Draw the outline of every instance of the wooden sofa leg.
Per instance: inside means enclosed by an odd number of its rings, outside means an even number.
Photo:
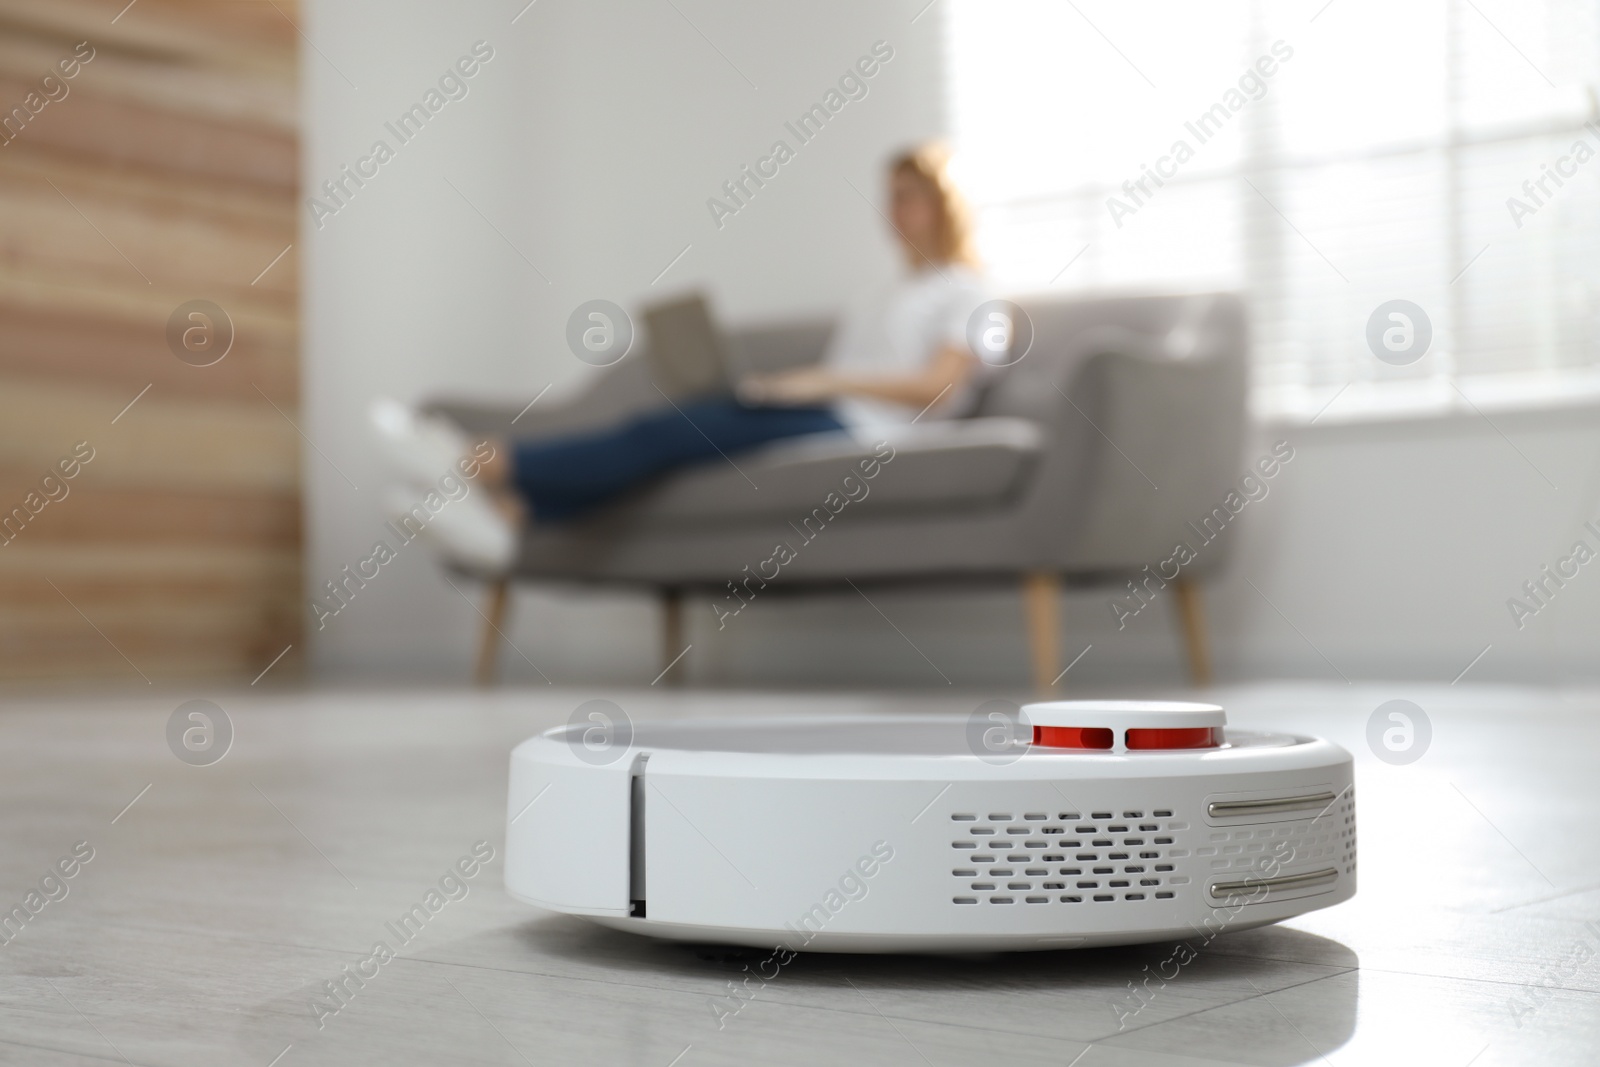
[[[509,579],[503,579],[489,584],[474,674],[476,685],[490,687],[495,681],[495,670],[501,638],[509,607]]]
[[[1181,628],[1187,655],[1191,681],[1197,686],[1208,686],[1211,682],[1211,669],[1203,606],[1198,584],[1190,578],[1181,576],[1176,581],[1176,600]]]
[[[1024,574],[1022,588],[1035,692],[1042,696],[1052,694],[1060,673],[1059,657],[1060,641],[1060,598],[1061,588],[1059,576],[1054,571],[1037,571]]]
[[[669,685],[681,685],[684,677],[684,671],[676,665],[676,659],[683,651],[684,622],[683,615],[683,595],[681,589],[669,587],[662,590],[661,595],[662,618],[660,659],[663,681]]]

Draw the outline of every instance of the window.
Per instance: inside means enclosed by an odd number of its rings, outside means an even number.
[[[1256,410],[1270,417],[1348,417],[1384,410],[1505,403],[1600,392],[1600,15],[1595,4],[1552,0],[1335,0],[1292,5],[1261,0],[1120,4],[1080,0],[945,0],[949,111],[961,179],[976,208],[979,246],[998,286],[1015,290],[1239,289],[1251,300]],[[1428,353],[1406,366],[1380,361],[1368,346],[1368,319],[1394,298],[1421,306],[1433,332]]]

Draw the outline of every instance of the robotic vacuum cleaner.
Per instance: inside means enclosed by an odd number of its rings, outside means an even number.
[[[521,743],[511,755],[505,871],[508,892],[521,901],[616,928],[668,939],[836,952],[961,952],[1122,945],[1258,927],[1348,900],[1356,890],[1356,827],[1351,755],[1334,743],[1307,736],[1228,729],[1220,705],[1171,702],[1075,701],[983,706],[971,716],[791,717],[630,725],[613,703],[591,700],[568,723]]]

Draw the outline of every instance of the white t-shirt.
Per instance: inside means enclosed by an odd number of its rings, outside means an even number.
[[[965,348],[968,318],[985,297],[977,274],[966,267],[949,264],[909,272],[846,313],[831,341],[822,363],[830,369],[851,375],[872,376],[914,373],[926,367],[940,349],[952,345]],[[858,430],[906,424],[919,414],[903,405],[861,397],[843,397],[833,403],[834,410],[849,429]],[[949,391],[923,415],[923,419],[955,417],[967,413],[974,397],[971,384]]]

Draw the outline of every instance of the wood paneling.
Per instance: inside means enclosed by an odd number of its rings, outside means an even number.
[[[288,644],[299,645],[303,617],[298,412],[298,136],[296,3],[218,3],[213,0],[0,0],[0,120],[23,106],[0,142],[0,520],[0,630],[0,678],[48,679],[89,676],[132,681],[188,676],[252,678]],[[193,367],[170,352],[165,331],[174,308],[198,298],[224,307],[235,328],[233,348],[212,367]],[[86,40],[94,55],[42,108],[27,96]],[[65,485],[40,481],[83,440],[95,456]],[[275,681],[293,677],[299,657],[293,652],[272,671]]]
[[[154,547],[133,544],[63,545],[38,550],[25,546],[26,533],[0,551],[0,650],[12,678],[97,677],[140,682],[139,673],[154,679],[171,675],[238,675],[249,681],[291,640],[298,624],[299,598],[263,598],[262,588],[299,582],[298,545],[289,549]]]

